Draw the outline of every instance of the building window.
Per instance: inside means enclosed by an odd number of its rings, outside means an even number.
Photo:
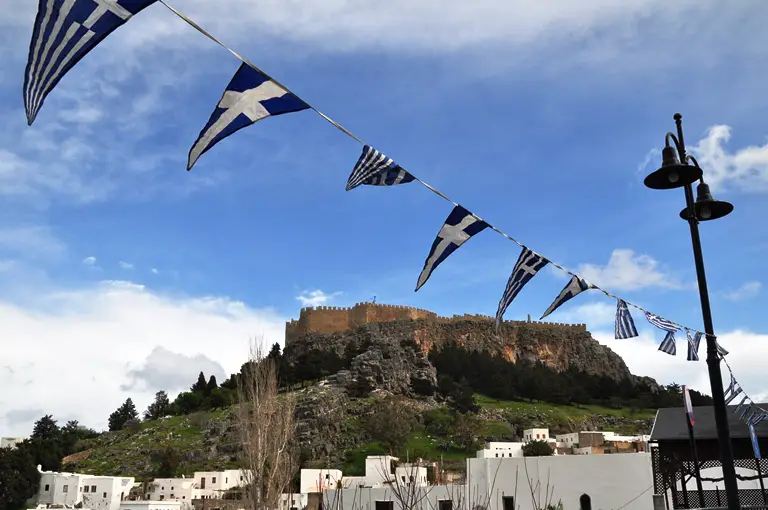
[[[216,483],[216,477],[212,477],[211,483],[214,484]]]
[[[105,500],[107,497],[107,493],[105,492],[103,492],[103,496],[102,496]]]
[[[411,483],[414,483],[415,481],[415,477],[411,475],[409,478]]]
[[[228,477],[225,478],[225,483],[228,483]]]
[[[243,479],[243,476],[240,476],[240,480],[242,483]]]
[[[503,510],[515,510],[514,499],[514,497],[510,496],[503,496],[502,499]]]
[[[88,487],[87,485],[83,487],[83,491],[84,493],[88,493],[89,491],[89,485]]]
[[[329,474],[326,474],[325,477],[326,480],[329,480],[330,476]]]
[[[591,510],[591,497],[587,494],[582,494],[579,499],[580,510]]]
[[[182,496],[182,500],[186,499],[185,498],[185,496]]]
[[[47,491],[45,492],[49,491],[49,486],[47,483],[44,488],[44,491]]]
[[[393,501],[375,501],[375,509],[373,510],[394,510],[394,505]]]
[[[164,486],[163,487],[162,485],[161,490],[164,490]]]
[[[206,487],[206,479],[207,478],[203,477],[201,479],[201,489],[205,489]]]
[[[170,494],[170,498],[173,499],[175,497],[174,494]]]
[[[439,500],[438,503],[438,510],[453,510],[453,501],[451,500]]]
[[[96,485],[92,485],[91,488],[91,492],[94,493],[95,493],[97,488]]]
[[[68,485],[64,484],[66,485],[63,485],[62,491],[65,493],[69,492],[68,491]]]
[[[406,479],[404,475],[402,475],[401,478],[402,482],[405,483]]]
[[[497,454],[496,452],[495,457],[498,458],[499,456],[498,452]]]

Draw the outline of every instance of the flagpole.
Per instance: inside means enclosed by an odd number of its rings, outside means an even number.
[[[694,475],[696,479],[697,487],[699,498],[699,508],[704,508],[704,496],[701,478],[700,467],[694,434],[693,426],[690,419],[687,419],[688,434],[694,463]]]

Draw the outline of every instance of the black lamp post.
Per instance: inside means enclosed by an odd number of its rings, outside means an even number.
[[[728,510],[739,510],[740,506],[736,476],[720,364],[720,358],[714,333],[701,245],[698,227],[699,222],[717,219],[725,216],[733,210],[733,205],[727,202],[714,200],[707,185],[703,180],[703,173],[694,157],[686,155],[682,126],[682,115],[678,113],[674,115],[678,135],[667,133],[665,147],[662,152],[663,161],[660,169],[647,176],[644,182],[646,186],[652,189],[671,189],[683,187],[685,192],[686,206],[680,213],[680,217],[689,222],[707,345],[707,360],[722,467]],[[697,198],[694,202],[692,184],[700,179],[697,189]],[[674,142],[674,147],[670,145],[670,141]]]

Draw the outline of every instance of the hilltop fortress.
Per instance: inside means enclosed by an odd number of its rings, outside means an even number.
[[[286,323],[285,340],[285,346],[290,345],[296,338],[309,333],[335,333],[354,329],[365,324],[374,323],[384,323],[397,321],[420,320],[435,323],[454,323],[467,321],[484,322],[492,322],[496,319],[492,316],[464,314],[451,317],[442,317],[430,311],[413,307],[396,305],[379,304],[368,302],[356,304],[352,307],[343,307],[323,306],[301,308],[299,320],[292,320]],[[586,332],[586,324],[568,324],[532,321],[529,314],[527,321],[504,321],[505,326],[522,326],[573,331]]]

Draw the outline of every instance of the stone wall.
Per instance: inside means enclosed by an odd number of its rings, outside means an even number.
[[[368,302],[356,304],[352,307],[345,307],[323,306],[301,308],[299,320],[292,320],[286,323],[285,344],[289,345],[299,336],[309,333],[332,333],[350,330],[366,324],[391,322],[403,320],[423,320],[440,323],[452,323],[469,321],[478,322],[491,322],[495,320],[492,316],[464,314],[451,317],[442,317],[430,311],[413,307],[397,305],[379,304]],[[504,321],[505,325],[525,324],[530,327],[553,328],[586,331],[586,324],[568,324],[532,321],[529,316],[527,321]]]

